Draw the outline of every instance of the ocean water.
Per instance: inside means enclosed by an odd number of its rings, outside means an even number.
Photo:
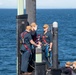
[[[55,21],[59,22],[58,23],[58,52],[59,58],[58,58],[61,64],[60,65],[60,66],[64,66],[65,62],[70,61],[75,61],[76,59],[76,9],[38,9],[36,15],[38,28],[38,32],[41,33],[42,31],[42,26],[46,23],[50,25],[51,24]],[[16,59],[17,55],[16,42],[16,20],[17,10],[15,9],[0,9],[0,75],[16,75]]]

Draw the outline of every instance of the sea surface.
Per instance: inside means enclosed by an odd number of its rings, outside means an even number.
[[[44,24],[48,24],[50,25],[55,21],[59,22],[58,23],[58,52],[59,58],[58,58],[60,62],[60,66],[64,66],[65,62],[69,61],[73,62],[71,61],[76,61],[76,9],[37,9],[36,17],[37,19],[38,30],[39,34],[43,31],[42,27]],[[17,53],[16,44],[17,46],[16,39],[16,20],[17,10],[15,9],[0,9],[0,75],[16,75],[16,61]]]

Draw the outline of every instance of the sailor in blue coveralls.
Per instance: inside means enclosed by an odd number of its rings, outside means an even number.
[[[27,73],[27,71],[29,62],[29,58],[31,54],[31,44],[35,45],[33,46],[38,46],[32,39],[30,32],[31,30],[31,26],[27,26],[25,31],[21,33],[21,39],[22,43],[21,48],[22,55],[21,66],[21,72],[25,73],[26,75]]]
[[[50,30],[49,32],[48,29],[49,27],[46,23],[43,27],[44,31],[41,36],[42,48],[42,60],[46,62],[48,68],[52,67],[51,66],[50,62],[48,60],[48,55],[50,51],[51,53],[52,45],[52,38]]]

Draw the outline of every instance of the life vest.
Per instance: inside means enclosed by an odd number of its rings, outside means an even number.
[[[22,43],[26,49],[26,51],[27,49],[30,53],[31,51],[28,46],[24,43],[24,37],[27,33],[28,35],[28,32],[22,32],[21,35],[21,39]]]
[[[48,44],[46,40],[46,38],[43,34],[42,38],[42,42],[43,40],[44,44]]]
[[[21,40],[23,44],[24,42],[24,36],[28,33],[26,32],[22,32],[21,35]]]
[[[44,34],[42,37],[43,44],[44,42],[43,46],[45,46],[45,54],[46,58],[51,58],[51,52],[49,52],[49,45],[47,41],[46,40],[46,36]],[[50,62],[51,62],[51,61],[50,60]]]
[[[40,41],[40,35],[37,35],[36,41],[37,45]]]

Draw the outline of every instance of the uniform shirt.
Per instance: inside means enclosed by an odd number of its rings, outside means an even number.
[[[35,42],[37,38],[37,34],[36,31],[31,31],[30,34],[31,32],[31,36],[34,42]]]
[[[24,36],[24,44],[26,44],[30,50],[31,43],[30,45],[30,40],[32,40],[32,38],[30,32],[25,31],[22,33],[26,33]],[[22,43],[21,50],[25,51],[26,50],[23,44]]]
[[[72,74],[72,69],[68,67],[62,67],[61,69],[63,74],[67,75],[65,74],[70,75]]]
[[[49,30],[45,35],[44,32],[42,33],[41,38],[42,44],[47,44],[43,41],[45,40],[49,45],[51,41],[52,43],[52,39],[51,32]]]

